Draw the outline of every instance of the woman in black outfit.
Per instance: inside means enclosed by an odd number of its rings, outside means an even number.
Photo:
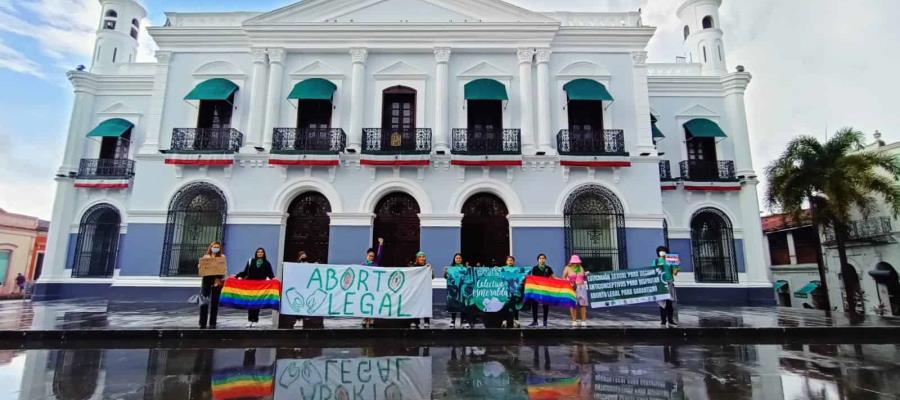
[[[552,268],[546,264],[547,257],[542,253],[537,256],[538,264],[534,266],[530,272],[530,275],[542,277],[553,277],[554,275]],[[529,326],[533,327],[538,325],[538,303],[535,301],[531,301],[531,306],[533,318],[533,322]],[[543,313],[543,326],[547,327],[548,314],[549,310],[549,305],[543,303],[542,307]]]
[[[223,283],[224,276],[218,275],[211,275],[201,277],[200,309],[199,324],[201,329],[211,328],[215,330],[217,322],[218,305]],[[225,258],[223,248],[221,242],[215,241],[210,244],[206,253],[202,258],[213,258],[218,257]]]
[[[259,280],[274,279],[275,278],[271,264],[267,261],[265,250],[261,247],[256,250],[255,257],[248,260],[244,270],[236,275],[236,279]],[[260,309],[248,309],[248,327],[252,327],[259,322]]]

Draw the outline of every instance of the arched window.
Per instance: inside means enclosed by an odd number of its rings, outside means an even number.
[[[175,195],[169,207],[161,266],[161,276],[197,276],[197,261],[205,252],[209,244],[214,241],[223,241],[227,207],[225,196],[217,187],[207,183],[195,183],[184,187]]]
[[[117,12],[114,10],[108,10],[105,14],[106,17],[113,18],[117,18],[118,16]]]
[[[684,39],[686,40],[690,34],[690,29],[688,25],[685,25],[683,29],[683,31]]]
[[[84,215],[80,223],[76,244],[75,258],[72,273],[72,277],[111,277],[115,268],[117,255],[121,220],[119,212],[112,206],[108,204],[99,204],[90,208]]]
[[[591,271],[607,271],[627,268],[627,259],[623,208],[618,198],[609,190],[597,185],[588,185],[580,188],[570,195],[565,206],[565,243],[567,255],[576,254],[582,258],[585,268]]]
[[[111,9],[105,12],[105,17],[102,22],[103,24],[103,29],[108,30],[115,30],[116,26],[116,19],[118,15],[116,11]]]
[[[714,28],[714,20],[712,16],[705,16],[702,20],[702,25],[703,29],[709,29]]]
[[[381,265],[388,266],[405,266],[412,262],[415,254],[420,250],[420,221],[418,216],[420,208],[416,200],[408,194],[400,192],[393,192],[383,197],[377,204],[374,211],[375,217],[373,224],[373,246],[377,245],[377,238],[384,238],[385,242]]]
[[[702,49],[703,51],[703,58],[704,62],[708,62],[707,55],[707,49],[704,45]]]
[[[843,289],[842,293],[844,306],[846,312],[861,314],[865,314],[865,307],[860,278],[854,266],[848,263],[842,267],[840,276]]]
[[[304,251],[307,256],[307,262],[316,263],[327,263],[330,231],[330,217],[331,207],[329,202],[325,196],[317,192],[305,192],[296,197],[288,207],[288,217],[285,231],[284,262],[295,262],[300,251]]]
[[[691,239],[693,250],[694,275],[697,282],[735,283],[738,279],[734,246],[733,231],[732,225],[728,217],[718,209],[710,208],[704,208],[695,213],[691,221]]]
[[[461,245],[461,251],[465,258],[473,264],[480,262],[485,266],[492,266],[501,265],[510,253],[508,210],[502,199],[490,193],[478,193],[467,199],[462,208]]]
[[[132,19],[132,23],[133,27],[138,28],[140,27],[140,23],[139,23],[138,19]]]

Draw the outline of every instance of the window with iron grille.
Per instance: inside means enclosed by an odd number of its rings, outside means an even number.
[[[732,225],[729,219],[722,211],[712,208],[704,208],[695,213],[691,221],[691,238],[693,250],[693,260],[695,281],[702,282],[734,283],[738,282]]]
[[[817,254],[820,250],[819,241],[817,237],[818,233],[816,228],[811,226],[800,228],[792,231],[792,235],[794,240],[795,250],[798,264],[813,264],[818,262]]]
[[[590,271],[607,271],[627,268],[626,245],[623,208],[620,201],[610,190],[597,185],[587,185],[576,190],[568,199],[565,208],[565,241],[567,255],[577,254],[581,258],[586,269]]]
[[[325,196],[317,192],[305,192],[295,198],[288,207],[288,216],[285,230],[284,261],[289,262],[298,262],[299,251],[303,251],[307,256],[307,262],[314,263],[327,263],[330,231],[330,217],[331,207],[329,202]]]
[[[787,265],[791,264],[789,249],[787,238],[787,232],[783,231],[766,234],[769,247],[771,265],[775,266],[780,265]]]
[[[195,183],[184,187],[174,197],[169,208],[161,266],[161,276],[196,276],[198,272],[198,259],[204,255],[210,243],[216,241],[223,242],[227,207],[225,196],[217,187],[207,183]]]
[[[118,243],[121,221],[119,212],[112,206],[108,204],[99,204],[90,208],[84,215],[80,223],[78,235],[76,241],[76,249],[74,263],[72,270],[72,277],[112,277],[115,268],[118,249]]]

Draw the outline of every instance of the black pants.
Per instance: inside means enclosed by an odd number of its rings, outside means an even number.
[[[216,327],[219,299],[222,290],[221,286],[213,286],[216,280],[222,278],[219,276],[206,276],[202,278],[201,295],[209,299],[208,304],[204,304],[200,306],[200,311],[199,324],[201,328],[206,328],[207,326]]]
[[[533,318],[533,322],[536,324],[538,320],[538,308],[539,304],[535,301],[531,301],[531,306]],[[543,325],[547,325],[548,316],[549,310],[549,305],[543,303],[542,307],[543,311]]]
[[[674,308],[672,300],[665,300],[665,307],[660,307],[660,315],[661,323],[669,323],[674,324]]]
[[[259,322],[260,309],[249,309],[248,312],[248,321],[251,322],[255,322],[253,323]]]

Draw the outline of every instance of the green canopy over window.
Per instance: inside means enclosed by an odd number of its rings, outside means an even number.
[[[773,286],[776,291],[780,290],[788,284],[788,282],[784,280],[779,280],[775,282]]]
[[[694,137],[703,138],[723,138],[727,136],[722,129],[714,122],[704,118],[696,118],[698,119],[693,119],[687,122],[682,126]]]
[[[489,79],[477,79],[466,84],[464,88],[464,95],[466,100],[500,100],[504,101],[508,100],[508,95],[505,86],[501,83],[495,80]]]
[[[107,137],[116,138],[121,136],[134,127],[132,123],[126,120],[119,118],[114,118],[102,122],[96,127],[88,133],[87,137]]]
[[[228,100],[233,93],[239,89],[237,85],[229,80],[222,78],[215,78],[199,83],[183,100]]]
[[[563,88],[567,93],[568,101],[579,100],[608,101],[613,101],[614,99],[602,83],[589,79],[577,79],[567,83]]]
[[[332,100],[334,92],[337,88],[335,84],[325,79],[319,78],[311,78],[300,82],[295,85],[289,95],[287,99],[296,100]]]
[[[650,116],[651,120],[652,136],[653,139],[660,139],[665,138],[664,134],[662,132],[656,125],[657,121],[658,121],[656,117],[655,116],[651,114]]]
[[[810,294],[819,289],[820,285],[820,281],[811,281],[793,294],[797,298],[807,298]]]

